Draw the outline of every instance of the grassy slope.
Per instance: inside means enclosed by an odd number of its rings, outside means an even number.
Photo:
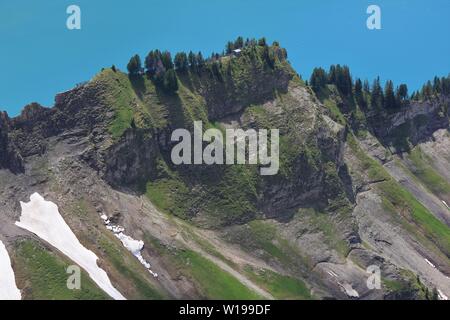
[[[70,299],[110,299],[110,297],[99,288],[89,277],[86,272],[82,271],[81,286],[81,290],[69,290],[66,285],[69,274],[66,273],[67,267],[73,264],[70,260],[58,254],[49,251],[38,243],[32,240],[27,240],[18,242],[14,258],[14,265],[19,285],[26,288],[23,293],[25,299],[59,299],[63,300]]]
[[[300,252],[299,248],[293,244],[287,239],[282,236],[276,226],[269,221],[263,220],[254,220],[244,225],[234,227],[228,231],[224,236],[226,240],[240,245],[245,251],[253,253],[270,264],[282,265],[284,269],[300,275],[305,276],[306,270],[310,270],[313,266],[310,260]]]
[[[126,280],[131,288],[128,293],[128,298],[133,299],[145,299],[158,300],[167,298],[166,294],[157,290],[148,280],[147,270],[145,270],[135,257],[128,254],[129,253],[124,254],[123,249],[120,245],[105,236],[99,239],[100,246],[104,251],[109,261],[117,273]]]
[[[427,155],[423,153],[420,147],[416,147],[408,154],[407,158],[411,161],[412,165],[411,170],[414,175],[433,193],[439,197],[446,196],[450,196],[450,183],[446,181],[443,177],[436,172],[431,165],[432,161]]]
[[[93,204],[82,198],[73,202],[68,202],[61,212],[67,223],[71,226],[77,237],[83,245],[97,254],[102,267],[107,273],[114,286],[128,299],[165,299],[169,297],[165,291],[155,285],[153,278],[141,264],[121,243],[113,234],[104,227]],[[67,257],[53,253],[35,241],[25,241],[20,243],[17,250],[18,254],[14,262],[18,265],[19,274],[22,279],[32,279],[28,281],[24,280],[25,297],[32,299],[110,299],[107,295],[95,285],[85,273],[82,274],[82,291],[67,290],[60,286],[62,282],[64,286],[68,276],[64,273],[66,267],[73,264]],[[50,187],[55,192],[61,188],[56,181],[52,180],[54,184]]]
[[[230,274],[224,271],[212,262],[195,252],[190,250],[179,251],[176,257],[177,262],[180,266],[180,270],[188,269],[187,273],[194,279],[199,286],[203,295],[209,299],[225,299],[229,300],[238,299],[260,299],[263,298],[249,289]]]
[[[164,159],[160,156],[160,178],[150,181],[147,186],[147,195],[157,206],[163,210],[184,218],[188,217],[193,204],[203,198],[205,212],[210,215],[209,219],[215,223],[219,223],[226,213],[233,212],[236,217],[247,214],[255,209],[252,203],[255,197],[254,190],[254,184],[251,177],[252,169],[247,174],[242,167],[216,168],[206,168],[192,178],[191,172],[174,171],[166,165]],[[93,81],[101,82],[106,88],[104,97],[115,111],[115,117],[109,128],[112,135],[116,139],[120,137],[126,129],[130,127],[133,119],[137,128],[158,130],[171,123],[173,127],[191,127],[193,121],[202,120],[205,128],[214,126],[207,120],[205,103],[199,95],[192,92],[179,82],[180,88],[176,95],[167,94],[156,88],[145,76],[139,80],[131,79],[125,74],[107,69],[95,77]],[[193,190],[192,183],[206,185],[203,189]],[[250,190],[247,192],[239,192],[239,190]],[[236,189],[236,184],[243,187]]]
[[[201,212],[200,223],[208,225],[218,225],[240,220],[244,217],[253,216],[257,211],[255,205],[258,195],[259,177],[254,167],[242,166],[228,166],[224,167],[212,166],[197,166],[195,171],[184,168],[172,168],[169,161],[160,158],[158,166],[160,177],[151,181],[147,185],[147,195],[160,209],[183,218],[189,218]],[[171,102],[178,99],[179,105],[177,107],[182,110],[183,117],[175,119],[170,119],[170,123],[176,123],[176,127],[182,127],[189,128],[194,120],[203,120],[204,129],[217,125],[208,121],[206,107],[202,97],[197,93],[201,88],[205,89],[213,86],[224,89],[222,93],[227,94],[233,94],[239,97],[244,96],[245,89],[251,85],[255,75],[269,72],[261,57],[260,47],[252,61],[244,54],[240,59],[223,59],[222,72],[223,79],[219,80],[206,74],[199,76],[191,72],[181,75],[179,83],[180,88],[176,96],[160,94],[160,100],[170,108]],[[286,67],[279,61],[276,67],[282,68]],[[168,114],[174,114],[172,107]]]
[[[66,282],[69,275],[64,272],[68,266],[74,263],[64,256],[53,253],[35,241],[28,240],[19,242],[15,262],[18,267],[18,277],[25,280],[24,287],[27,288],[25,297],[31,299],[56,299],[60,300],[71,299],[109,299],[109,296],[96,286],[83,270],[82,273],[82,286],[81,290],[68,290],[66,287]],[[126,282],[120,281],[121,287],[126,287],[127,289],[121,288],[121,291],[126,294],[127,298],[134,299],[162,299],[167,297],[164,294],[155,289],[148,281],[145,276],[146,271],[135,258],[129,255],[121,246],[105,236],[101,236],[99,240],[99,245],[106,255],[105,263],[112,282],[117,285],[115,280],[119,275]]]
[[[290,276],[286,276],[266,269],[256,269],[249,265],[242,267],[234,263],[226,258],[215,248],[213,244],[204,239],[199,238],[194,232],[189,232],[189,236],[206,252],[218,258],[229,265],[231,267],[246,275],[251,280],[272,295],[275,299],[292,299],[305,300],[313,298],[308,287],[299,279]],[[283,252],[270,242],[270,238],[274,239],[276,231],[272,227],[261,222],[252,222],[254,232],[258,233],[260,239],[265,236],[262,235],[269,233],[269,236],[261,242],[262,246],[267,252],[272,254],[276,257],[286,260],[283,256]]]
[[[440,251],[450,258],[450,228],[436,218],[419,202],[414,198],[412,194],[405,189],[389,175],[381,165],[375,160],[366,155],[360,148],[354,136],[348,135],[348,144],[354,153],[361,162],[363,168],[368,174],[370,179],[374,180],[383,181],[377,184],[377,188],[381,191],[386,208],[394,214],[398,215],[399,220],[408,231],[424,244],[430,247],[437,246],[434,251]]]
[[[206,299],[228,299],[232,300],[243,299],[262,299],[262,297],[248,288],[232,275],[222,269],[213,262],[192,250],[179,247],[176,248],[163,246],[159,240],[148,234],[145,234],[145,242],[151,245],[152,247],[171,269],[189,279],[194,285],[202,297]]]
[[[246,266],[244,270],[251,279],[260,285],[271,294],[274,298],[282,300],[307,300],[314,299],[310,291],[303,281],[292,277],[279,274],[270,270],[263,269],[259,270],[256,270],[250,266]]]
[[[421,283],[419,278],[410,271],[406,270],[401,270],[402,280],[396,280],[382,279],[383,284],[386,289],[388,293],[387,295],[390,299],[401,300],[414,298],[415,299],[422,300],[429,299],[428,288]]]
[[[329,247],[337,251],[342,257],[346,257],[350,251],[349,245],[342,237],[339,233],[336,226],[332,216],[326,213],[320,212],[312,208],[306,209],[300,209],[295,217],[306,218],[308,222],[312,225],[312,228],[315,228],[322,233],[324,240]]]
[[[113,282],[120,280],[121,292],[131,299],[162,299],[166,297],[164,293],[157,290],[149,280],[151,277],[146,270],[132,254],[126,250],[117,238],[103,226],[99,228],[95,227],[99,222],[98,214],[92,204],[84,200],[80,200],[67,208],[67,212],[63,211],[64,217],[70,225],[76,225],[81,221],[85,224],[87,232],[80,232],[85,228],[76,228],[75,231],[78,238],[84,245],[96,248],[101,256],[104,267]]]
[[[100,223],[101,221],[93,204],[85,199],[80,199],[67,205],[60,211],[66,221],[72,228],[77,237],[84,246],[97,254],[101,262],[101,266],[108,274],[115,287],[124,295],[130,299],[163,299],[167,297],[166,293],[155,287],[154,283],[152,283],[152,277],[134,256],[128,250],[124,248],[120,241]],[[57,183],[51,188],[58,188]],[[60,299],[56,295],[55,299]]]

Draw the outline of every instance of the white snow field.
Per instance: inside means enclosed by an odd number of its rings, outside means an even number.
[[[92,280],[103,290],[114,299],[119,300],[125,300],[121,293],[113,287],[105,271],[97,265],[98,257],[91,251],[87,249],[81,244],[60,214],[57,205],[52,202],[45,200],[39,193],[34,193],[30,198],[30,202],[27,203],[21,202],[22,213],[19,221],[16,222],[16,225],[33,233],[53,246],[63,253],[87,272]]]
[[[21,293],[19,289],[18,289],[16,285],[14,272],[12,268],[10,258],[5,246],[0,239],[0,300],[21,300]]]

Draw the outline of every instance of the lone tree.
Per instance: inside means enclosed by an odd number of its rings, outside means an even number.
[[[130,75],[135,75],[139,74],[142,68],[141,64],[141,60],[139,56],[137,54],[132,57],[131,58],[127,66],[127,69]]]

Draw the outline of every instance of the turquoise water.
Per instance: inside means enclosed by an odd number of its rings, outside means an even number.
[[[450,0],[318,0],[312,1],[274,0],[229,0],[225,1],[207,0],[136,0],[120,1],[92,0],[24,0],[20,1],[2,0],[0,4],[0,109],[8,111],[12,115],[17,114],[25,104],[35,101],[48,106],[53,104],[54,95],[92,77],[103,67],[108,67],[114,64],[123,70],[131,54],[138,53],[144,56],[150,49],[157,48],[175,51],[201,50],[205,54],[222,51],[227,40],[233,39],[239,35],[246,37],[265,37],[270,41],[277,40],[288,49],[289,59],[300,74],[308,78],[314,66],[327,67],[334,63],[348,64],[354,76],[371,79],[378,75],[383,79],[393,79],[395,83],[406,82],[411,89],[417,89],[422,83],[436,75],[447,75],[450,71],[450,18]],[[378,4],[382,11],[382,29],[370,31],[366,26],[368,4]],[[81,30],[67,30],[66,25],[66,9],[71,3],[81,7]]]

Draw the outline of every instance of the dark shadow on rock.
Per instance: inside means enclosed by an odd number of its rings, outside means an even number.
[[[350,201],[352,203],[356,203],[355,194],[354,196],[353,188],[353,184],[351,176],[350,176],[347,164],[344,164],[344,165],[340,167],[338,171],[338,175],[343,184],[345,193],[347,197]]]
[[[145,94],[146,90],[144,76],[142,75],[128,75],[129,79],[136,94],[140,99],[142,99],[144,94]]]
[[[169,120],[171,129],[183,128],[188,129],[190,128],[186,128],[187,120],[184,114],[183,104],[177,92],[170,93],[165,90],[159,85],[155,84],[156,91],[159,101],[167,107]]]

